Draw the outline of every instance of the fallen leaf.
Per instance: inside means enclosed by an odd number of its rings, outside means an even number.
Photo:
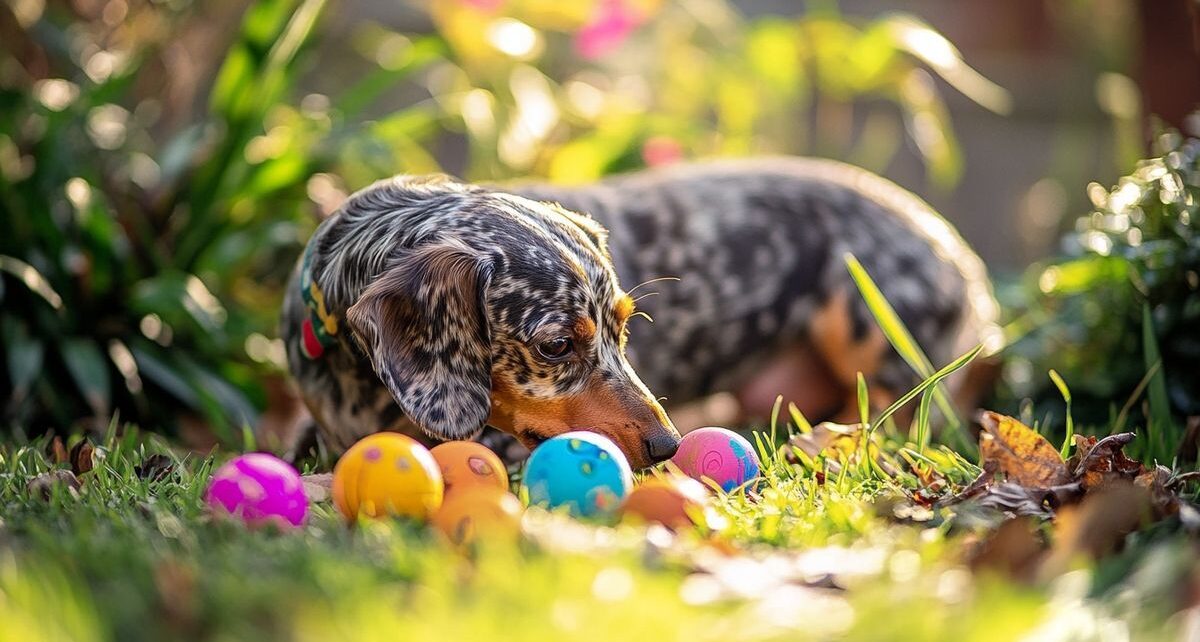
[[[1049,488],[1030,488],[1011,483],[1001,483],[990,486],[977,500],[980,505],[1019,515],[1036,516],[1046,518],[1052,518],[1059,507],[1076,501],[1085,494],[1079,483],[1070,483]]]
[[[1098,440],[1094,437],[1075,436],[1076,451],[1067,462],[1068,468],[1072,474],[1083,486],[1085,490],[1096,488],[1116,479],[1131,480],[1144,473],[1146,469],[1141,463],[1131,459],[1123,453],[1122,449],[1136,438],[1135,433],[1119,433]]]
[[[790,446],[802,452],[811,460],[816,460],[828,449],[834,450],[828,456],[837,460],[837,453],[845,454],[847,458],[857,450],[859,436],[863,430],[861,424],[846,425],[829,422],[825,422],[813,427],[811,432],[794,435],[789,441]]]
[[[954,495],[946,499],[942,504],[945,505],[950,505],[958,503],[979,495],[986,491],[989,486],[993,483],[998,470],[998,464],[993,461],[983,463],[983,470],[971,483]]]
[[[78,476],[91,471],[94,467],[94,457],[95,449],[91,443],[86,439],[77,443],[70,451],[68,456],[72,471]]]
[[[155,454],[146,458],[134,468],[135,473],[140,479],[144,479],[152,481],[160,481],[164,479],[173,472],[175,466],[173,461],[168,457],[162,454]]]
[[[1123,480],[1115,480],[1089,493],[1080,505],[1061,511],[1055,524],[1054,545],[1042,569],[1043,577],[1057,576],[1069,568],[1070,564],[1079,557],[1098,559],[1119,549],[1127,535],[1152,518],[1151,494],[1148,490]]]
[[[53,493],[53,489],[57,486],[65,486],[71,495],[76,495],[81,486],[80,480],[70,471],[63,469],[56,469],[37,475],[26,484],[26,493],[35,494],[44,500],[49,500]]]
[[[1001,573],[1007,577],[1026,582],[1033,580],[1046,548],[1031,517],[1023,516],[1010,519],[999,526],[994,533],[976,545],[968,554],[968,564],[974,572],[992,571]]]
[[[860,461],[862,440],[865,434],[861,424],[847,425],[825,422],[813,427],[811,431],[793,436],[783,450],[783,454],[786,460],[793,464],[799,464],[806,461],[811,464],[823,483],[823,473],[837,474],[841,471],[842,461],[852,465]],[[889,461],[876,441],[872,440],[868,445],[868,453],[877,466],[887,475],[895,475],[898,471],[896,465]]]
[[[54,436],[47,449],[49,458],[57,465],[69,464],[71,471],[76,475],[81,475],[92,470],[94,466],[94,447],[87,438],[81,440],[68,450],[60,436]]]
[[[61,437],[56,435],[52,440],[49,447],[51,459],[55,464],[61,464],[69,461],[69,455],[67,450]]]
[[[988,463],[995,463],[997,471],[1010,482],[1024,486],[1045,488],[1062,485],[1070,481],[1068,470],[1057,449],[1043,437],[1014,418],[989,411],[982,413],[980,421],[984,430],[980,435],[981,461],[986,468]]]

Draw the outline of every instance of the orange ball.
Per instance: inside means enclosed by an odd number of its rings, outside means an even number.
[[[626,499],[622,507],[622,519],[626,521],[661,524],[672,530],[692,527],[695,523],[691,515],[703,511],[708,499],[708,493],[704,486],[692,478],[672,476],[650,478],[635,488]]]
[[[446,501],[433,517],[432,524],[457,546],[466,546],[482,538],[515,541],[520,534],[522,509],[521,501],[510,492],[483,485],[459,487],[455,493],[447,497]]]
[[[429,518],[443,503],[444,486],[441,473],[429,450],[413,439],[397,433],[383,432],[365,437],[347,450],[334,468],[332,494],[335,505],[348,520],[355,520],[359,514],[375,517],[391,515],[409,517],[422,520]]]
[[[441,471],[447,494],[459,488],[481,485],[507,491],[509,487],[507,473],[503,463],[495,453],[478,442],[466,441],[450,441],[435,446],[431,452]]]

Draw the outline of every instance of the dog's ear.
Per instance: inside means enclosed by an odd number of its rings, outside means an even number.
[[[436,242],[407,252],[392,267],[372,282],[345,316],[359,344],[368,355],[374,369],[407,416],[429,435],[444,440],[473,438],[483,428],[491,409],[491,345],[485,306],[492,268],[470,249],[458,243]]]

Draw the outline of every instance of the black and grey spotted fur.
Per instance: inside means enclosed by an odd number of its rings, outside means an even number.
[[[826,161],[776,158],[677,166],[609,179],[588,187],[511,186],[502,191],[438,179],[394,178],[358,192],[313,235],[313,275],[342,326],[337,343],[319,360],[307,360],[298,352],[299,323],[308,313],[293,283],[282,313],[290,367],[326,441],[337,451],[364,435],[384,429],[421,430],[438,440],[475,437],[492,414],[497,376],[517,386],[519,396],[542,399],[579,394],[597,372],[637,403],[658,406],[652,393],[676,404],[735,387],[788,347],[813,342],[812,318],[835,300],[846,301],[851,337],[862,340],[875,328],[844,267],[844,254],[853,253],[865,266],[933,362],[942,363],[973,343],[994,341],[996,310],[981,262],[943,219],[917,198],[885,180],[849,166]],[[541,364],[529,349],[549,325],[557,332],[582,316],[597,322],[596,339],[567,364]],[[665,276],[680,279],[653,284],[658,295],[637,303],[655,322],[634,321],[624,347],[625,320],[612,312],[627,287]],[[915,380],[909,368],[888,348],[870,383],[900,393]],[[642,430],[653,436],[675,433],[658,409],[640,416],[663,418],[598,429],[602,432]],[[536,426],[507,427],[527,444],[538,440]],[[631,453],[632,460],[645,464],[675,449],[665,446],[653,455]]]

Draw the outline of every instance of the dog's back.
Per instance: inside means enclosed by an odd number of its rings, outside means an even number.
[[[656,322],[632,329],[629,344],[631,359],[651,389],[672,402],[689,400],[717,391],[732,390],[799,343],[824,359],[829,374],[844,390],[862,370],[876,387],[894,396],[918,381],[911,369],[880,337],[873,317],[850,279],[843,257],[848,253],[858,257],[934,364],[940,365],[979,342],[997,347],[996,307],[982,262],[945,220],[917,197],[883,178],[837,162],[794,158],[767,158],[682,165],[612,178],[580,189],[529,184],[514,188],[515,193],[590,214],[609,229],[614,265],[626,289],[661,276],[680,280],[656,282],[635,294],[660,293],[638,303]]]

